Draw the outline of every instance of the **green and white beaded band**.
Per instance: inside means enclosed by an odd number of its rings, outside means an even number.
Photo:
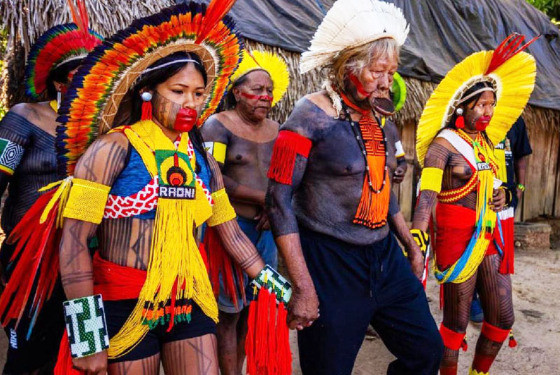
[[[288,303],[291,297],[292,291],[290,283],[280,274],[269,265],[267,264],[259,274],[251,283],[260,289],[263,286],[267,287],[270,291],[276,294],[277,300],[279,302],[283,302],[286,304]]]
[[[63,302],[66,326],[68,334],[70,349],[72,357],[77,358],[85,357],[103,351],[109,347],[109,340],[102,298],[100,294],[97,295],[79,298]]]

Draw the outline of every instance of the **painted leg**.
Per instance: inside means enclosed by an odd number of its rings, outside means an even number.
[[[475,274],[468,280],[462,283],[447,283],[443,285],[444,301],[444,314],[442,325],[450,331],[448,336],[442,335],[444,343],[444,351],[443,358],[440,365],[440,375],[456,375],[459,352],[461,345],[462,338],[456,335],[464,336],[470,317],[470,309],[476,283],[477,275]]]
[[[239,320],[237,324],[237,374],[242,374],[242,371],[246,356],[245,350],[245,346],[248,327],[247,323],[248,313],[248,308],[244,308],[239,315]],[[222,369],[222,374],[226,375],[225,374]]]
[[[213,333],[202,336],[189,339],[165,343],[161,352],[164,370],[166,375],[219,375],[217,339]]]
[[[474,360],[471,368],[474,375],[487,374],[505,339],[507,338],[514,321],[514,315],[513,311],[511,279],[509,275],[499,274],[499,269],[501,258],[497,255],[493,255],[485,258],[479,269],[479,274],[477,284],[485,317],[480,336],[477,343]]]
[[[145,375],[155,375],[159,374],[160,364],[160,356],[161,355],[157,354],[143,359],[132,361],[127,361],[109,364],[108,369],[108,374],[113,375],[128,375],[132,374]]]
[[[238,337],[237,330],[240,314],[238,313],[227,313],[220,311],[219,314],[219,321],[216,332],[217,333],[218,351],[219,364],[220,370],[223,375],[239,375],[242,373],[238,369],[238,354],[239,350],[238,345]]]

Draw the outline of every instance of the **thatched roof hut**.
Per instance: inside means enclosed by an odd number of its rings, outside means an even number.
[[[509,33],[515,31],[529,35],[544,34],[528,51],[537,57],[538,65],[537,87],[524,114],[534,152],[529,161],[526,196],[517,216],[523,220],[542,215],[560,216],[560,59],[560,45],[557,28],[541,13],[522,0],[488,0],[482,3],[477,0],[458,2],[447,0],[419,0],[415,2],[404,0],[387,0],[402,8],[411,25],[411,32],[401,54],[401,65],[399,70],[407,82],[408,100],[396,117],[410,166],[405,180],[398,189],[402,209],[406,217],[410,218],[415,199],[416,182],[419,171],[414,164],[414,145],[416,125],[425,103],[437,83],[453,65],[472,52],[492,48]],[[297,3],[287,0],[238,0],[232,11],[240,30],[248,39],[249,48],[271,50],[280,54],[288,61],[292,80],[286,97],[275,109],[274,117],[282,121],[286,118],[296,101],[304,95],[319,88],[322,80],[318,71],[300,76],[298,68],[299,54],[305,49],[324,12],[331,7],[334,0],[302,0]],[[4,75],[2,100],[9,106],[25,99],[21,85],[26,54],[35,39],[53,25],[71,21],[65,0],[3,0],[0,5],[1,22],[8,30],[8,68]],[[126,26],[135,18],[152,13],[175,2],[171,0],[96,0],[87,2],[92,28],[106,36]]]

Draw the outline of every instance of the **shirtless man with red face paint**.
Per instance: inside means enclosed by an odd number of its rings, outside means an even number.
[[[267,197],[267,210],[278,248],[286,264],[293,290],[288,318],[290,326],[298,329],[300,363],[304,374],[351,374],[355,359],[369,325],[376,330],[387,347],[397,358],[389,367],[388,374],[437,374],[442,351],[442,343],[427,304],[420,278],[423,270],[423,256],[409,232],[395,197],[391,192],[391,171],[397,167],[394,146],[381,125],[381,117],[390,114],[393,106],[389,99],[389,89],[398,66],[399,47],[405,38],[395,37],[406,32],[386,27],[387,37],[379,37],[377,30],[371,30],[371,39],[367,42],[362,38],[351,47],[334,52],[326,62],[324,50],[337,43],[318,45],[323,27],[337,21],[337,9],[349,6],[346,1],[340,0],[334,4],[316,33],[309,50],[302,55],[301,70],[321,67],[326,79],[325,90],[309,94],[298,102],[288,119],[281,127],[275,146],[269,174],[270,180]],[[370,18],[382,13],[386,18],[376,20],[385,25],[407,24],[398,10],[386,3],[364,1],[362,11],[354,16],[348,25],[340,25],[341,29],[355,30],[352,23],[365,12]],[[395,238],[395,234],[409,253],[406,259]],[[355,36],[346,34],[340,37],[348,46]],[[394,234],[390,230],[388,223],[393,224]]]
[[[278,122],[267,118],[272,107],[284,93],[278,93],[275,71],[268,69],[264,58],[281,60],[279,57],[254,51],[244,57],[245,61],[240,66],[240,71],[232,79],[232,86],[226,100],[226,105],[229,109],[208,119],[201,130],[208,149],[212,151],[222,170],[226,189],[237,214],[237,219],[241,228],[254,244],[265,262],[275,268],[277,264],[277,251],[264,208],[265,197],[268,181],[267,174],[279,126]],[[245,355],[245,338],[247,331],[247,300],[243,301],[242,292],[233,299],[221,284],[218,300],[220,319],[217,330],[220,367],[222,374],[241,374]],[[248,280],[243,276],[243,285],[237,285],[237,289],[244,289]],[[247,63],[259,60],[257,66],[250,68]],[[222,285],[224,277],[222,273]]]

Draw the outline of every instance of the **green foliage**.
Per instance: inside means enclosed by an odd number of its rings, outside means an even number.
[[[555,24],[559,25],[560,15],[560,0],[527,0],[528,4],[529,3],[550,17]]]

